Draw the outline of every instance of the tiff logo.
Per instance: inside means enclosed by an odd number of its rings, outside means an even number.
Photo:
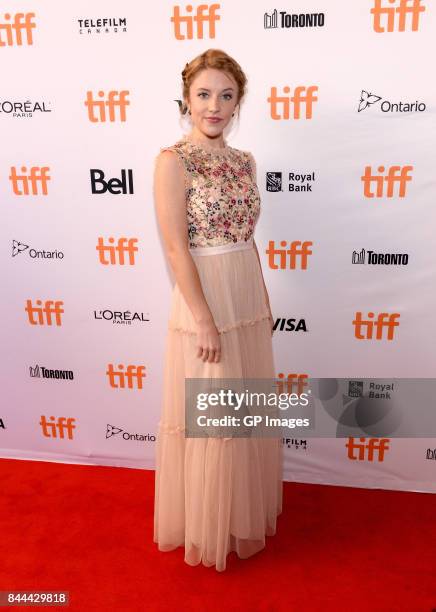
[[[371,166],[366,166],[364,173],[361,177],[364,187],[364,196],[368,198],[379,198],[383,197],[392,198],[394,195],[394,186],[398,182],[398,197],[405,197],[406,193],[406,183],[413,179],[409,174],[413,169],[412,165],[404,166],[395,165],[390,167],[385,175],[385,166],[379,166],[376,171],[382,174],[380,175],[373,174]],[[386,192],[384,192],[384,184],[386,184]],[[374,184],[375,190],[372,187]]]
[[[388,3],[392,6],[382,5],[382,0],[374,0],[374,7],[369,11],[373,16],[373,30],[378,33],[399,31],[404,32],[406,28],[406,23],[408,15],[410,15],[411,31],[418,31],[420,13],[422,13],[426,10],[420,0],[388,0]]]
[[[289,373],[285,379],[285,373],[279,373],[278,376],[277,385],[278,393],[288,393],[286,394],[296,393],[300,396],[304,391],[307,386],[308,375],[306,374]]]
[[[130,92],[126,90],[119,91],[115,90],[110,90],[107,95],[107,99],[99,100],[94,100],[94,95],[92,91],[86,91],[86,100],[84,103],[88,110],[88,119],[92,122],[114,122],[117,120],[115,110],[119,108],[119,119],[122,123],[126,121],[126,107],[131,104],[126,98]],[[101,90],[96,93],[99,98],[104,98],[106,94]],[[108,116],[106,112],[106,106],[108,110]]]
[[[73,418],[59,417],[57,419],[53,416],[48,417],[48,419],[42,414],[40,423],[44,437],[65,439],[66,437],[71,440],[73,437],[73,430],[77,427],[72,423],[77,419]]]
[[[389,438],[368,438],[361,437],[359,438],[360,442],[355,442],[355,438],[349,437],[345,446],[348,450],[348,459],[359,461],[372,461],[376,458],[379,462],[383,462],[385,453],[389,448]]]
[[[386,313],[388,312],[379,313],[376,321],[373,320],[375,316],[375,312],[368,312],[366,321],[363,319],[361,311],[356,312],[355,318],[352,322],[355,332],[355,338],[362,340],[381,340],[383,337],[383,331],[385,327],[387,330],[387,340],[393,340],[394,334],[394,329],[400,325],[398,321],[394,320],[400,317],[400,313]],[[363,334],[363,329],[366,328],[366,335]],[[376,332],[375,339],[374,336],[374,327]]]
[[[307,268],[308,255],[312,255],[312,251],[308,248],[314,244],[310,241],[300,242],[302,241],[293,241],[288,249],[284,248],[276,248],[274,240],[270,240],[268,248],[265,252],[268,256],[268,264],[271,269],[295,269],[297,266],[297,256],[301,261],[301,269],[306,270]],[[287,247],[287,241],[280,241],[280,247]],[[279,258],[279,264],[276,263],[277,255]]]
[[[145,378],[145,366],[128,365],[126,371],[124,371],[124,364],[118,364],[118,370],[116,370],[114,364],[109,364],[106,373],[108,377],[110,386],[113,388],[143,389],[142,379]]]
[[[7,46],[23,46],[23,33],[25,40],[24,44],[33,45],[32,29],[36,28],[36,24],[31,20],[35,17],[35,13],[17,13],[13,16],[9,13],[5,13],[4,17],[4,21],[0,21],[0,47]],[[13,23],[8,23],[13,19]]]
[[[293,95],[287,96],[288,95],[279,96],[277,93],[277,87],[271,87],[271,93],[267,100],[270,104],[270,115],[273,120],[286,120],[290,119],[291,103],[293,108],[293,119],[300,119],[302,114],[302,106],[305,111],[304,118],[308,119],[312,119],[313,102],[319,99],[314,96],[314,92],[318,91],[318,86],[296,86]],[[290,86],[283,86],[283,94],[290,94],[291,90]]]
[[[181,15],[180,10],[180,6],[176,5],[173,8],[173,15],[171,21],[174,25],[174,35],[177,40],[194,39],[192,38],[204,39],[204,23],[208,24],[209,38],[215,38],[216,31],[215,24],[220,18],[216,11],[220,8],[220,4],[201,4],[196,7],[194,16],[192,14],[194,7],[187,4],[185,8],[187,15]],[[194,31],[194,22],[195,24],[195,34]]]
[[[19,171],[14,165],[10,170],[10,174],[8,177],[12,186],[12,190],[15,195],[48,195],[48,183],[51,179],[51,177],[47,175],[50,169],[48,166],[42,167],[34,166],[29,169],[25,166],[22,166]]]
[[[139,241],[135,238],[128,239],[123,237],[118,239],[117,246],[110,246],[115,243],[115,239],[111,237],[108,239],[109,245],[105,245],[103,237],[99,237],[96,249],[98,251],[100,263],[104,265],[126,265],[125,254],[128,254],[128,265],[135,265],[135,258],[134,253],[138,251],[137,246],[133,246]],[[106,254],[109,254],[109,259],[107,259]]]
[[[29,298],[26,302],[25,312],[27,312],[28,318],[28,322],[32,325],[41,325],[53,326],[51,325],[61,326],[62,324],[61,315],[65,311],[62,309],[63,301],[46,300],[43,307],[42,304],[42,300],[36,300],[36,306],[32,306],[32,302]],[[53,320],[53,316],[54,314],[54,322]]]

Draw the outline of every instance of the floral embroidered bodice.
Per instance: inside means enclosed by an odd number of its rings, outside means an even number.
[[[253,237],[256,223],[260,214],[260,198],[256,180],[256,163],[251,153],[230,147],[225,143],[225,147],[215,148],[210,145],[192,142],[188,136],[184,136],[172,146],[162,148],[161,151],[170,150],[176,152],[178,161],[183,165],[185,181],[189,246],[190,248],[215,246],[248,240]]]

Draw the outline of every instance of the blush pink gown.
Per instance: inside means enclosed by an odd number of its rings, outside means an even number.
[[[196,356],[196,328],[193,316],[176,284],[173,289],[166,345],[162,412],[157,434],[155,484],[154,539],[160,551],[169,551],[184,545],[186,564],[213,566],[219,571],[225,570],[228,552],[235,551],[240,558],[246,558],[265,548],[265,535],[275,535],[277,516],[282,512],[282,478],[283,454],[281,438],[185,438],[185,378],[275,378],[271,330],[260,267],[253,244],[254,230],[260,211],[260,199],[256,181],[256,165],[251,153],[225,146],[219,150],[195,142],[185,135],[172,146],[161,149],[173,151],[183,168],[185,178],[189,247],[200,277],[202,288],[220,334],[222,354],[220,363],[205,363]]]

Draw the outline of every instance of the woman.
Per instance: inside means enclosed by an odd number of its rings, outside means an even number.
[[[221,50],[209,49],[186,65],[183,71],[183,102],[181,114],[188,113],[192,123],[192,130],[171,146],[162,148],[156,159],[154,181],[155,206],[167,257],[176,280],[172,296],[166,348],[162,415],[158,428],[155,485],[154,541],[163,552],[185,545],[185,562],[191,565],[215,566],[218,571],[225,571],[227,554],[234,550],[243,559],[265,548],[265,536],[276,532],[276,518],[282,508],[282,447],[280,438],[185,438],[185,378],[275,378],[272,345],[273,320],[257,250],[253,237],[260,210],[260,200],[256,182],[256,166],[252,154],[229,146],[223,136],[223,130],[231,121],[244,96],[246,78],[238,63]]]

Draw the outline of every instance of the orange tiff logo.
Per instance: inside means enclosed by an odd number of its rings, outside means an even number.
[[[368,198],[394,197],[394,187],[398,183],[398,197],[405,197],[406,193],[406,183],[412,180],[410,173],[414,168],[410,165],[403,166],[395,165],[389,167],[386,172],[385,166],[378,166],[377,171],[379,175],[373,173],[371,166],[366,166],[364,174],[360,177],[363,183],[364,189],[364,196]]]
[[[48,195],[48,182],[52,179],[47,174],[50,170],[49,166],[43,167],[34,166],[29,169],[25,166],[22,166],[19,171],[16,167],[11,167],[9,178],[12,185],[12,190],[15,195]]]
[[[318,91],[318,86],[313,86],[305,87],[304,85],[295,87],[293,95],[277,95],[277,87],[271,87],[271,92],[267,100],[270,104],[270,115],[273,120],[287,120],[290,118],[291,104],[293,109],[293,119],[298,119],[302,118],[302,106],[305,112],[304,118],[308,119],[312,119],[313,103],[319,99],[314,96],[314,92]],[[289,86],[283,86],[283,94],[290,94],[291,90]]]
[[[348,441],[345,445],[348,450],[348,459],[359,461],[374,461],[375,457],[380,462],[384,461],[385,452],[389,449],[389,444],[390,440],[387,438],[368,438],[361,437],[359,438],[360,442],[355,442],[355,438],[349,436]]]
[[[99,236],[96,250],[98,251],[100,263],[104,265],[126,265],[126,260],[125,255],[128,254],[128,259],[127,263],[130,265],[135,265],[135,258],[134,253],[138,251],[137,246],[133,246],[139,241],[135,238],[128,239],[124,237],[119,238],[116,246],[114,246],[115,240],[112,236],[108,239],[109,245],[105,244],[103,238]]]
[[[73,423],[75,422],[76,418],[57,417],[51,416],[47,418],[43,415],[41,415],[41,421],[38,423],[41,425],[43,436],[46,437],[66,439],[64,438],[73,439],[73,431],[76,427]]]
[[[84,103],[88,110],[88,117],[91,122],[115,122],[117,119],[116,109],[118,109],[119,121],[124,122],[126,121],[126,107],[131,103],[125,98],[130,94],[129,90],[121,90],[123,91],[112,90],[105,94],[105,92],[100,90],[96,93],[99,98],[104,98],[101,100],[95,100],[93,92],[88,90],[86,93],[86,100]]]
[[[285,373],[279,373],[278,376],[277,385],[278,393],[288,393],[286,394],[297,393],[299,396],[303,393],[308,384],[307,381],[309,375],[305,374],[289,373],[285,379]]]
[[[302,241],[295,241],[291,242],[289,248],[276,248],[274,240],[270,240],[269,245],[265,252],[268,256],[268,264],[271,269],[295,269],[297,266],[297,258],[300,263],[300,268],[306,271],[307,267],[308,255],[312,254],[312,251],[308,248],[314,244],[310,241],[300,242]],[[287,247],[287,241],[280,241],[280,247]]]
[[[383,340],[383,331],[385,328],[387,333],[386,338],[388,340],[393,340],[394,336],[394,329],[400,325],[396,319],[400,318],[400,314],[383,312],[378,314],[375,321],[375,312],[368,312],[367,319],[363,319],[363,312],[356,312],[355,318],[352,323],[354,327],[355,337],[360,340]],[[363,333],[366,328],[366,334]],[[374,337],[374,329],[376,333]]]
[[[32,29],[36,28],[36,24],[31,20],[35,17],[35,13],[17,13],[12,16],[10,13],[5,13],[4,17],[4,21],[0,21],[0,47],[7,46],[21,46],[24,44],[33,45]]]
[[[192,14],[194,9],[193,5],[187,5],[185,8],[187,15],[181,15],[180,10],[180,6],[176,5],[173,8],[173,15],[170,20],[174,25],[174,35],[177,40],[194,39],[192,38],[204,39],[204,23],[208,22],[209,38],[215,38],[216,31],[215,26],[216,21],[220,20],[220,16],[215,12],[220,8],[220,4],[202,4],[197,6],[195,14]],[[194,33],[194,22],[195,24],[195,36]]]
[[[406,30],[406,22],[409,21],[411,26],[411,31],[417,31],[419,27],[419,20],[420,14],[426,10],[420,0],[388,0],[389,6],[386,3],[382,4],[382,0],[374,0],[374,6],[369,12],[373,15],[373,27],[374,31],[379,33],[396,31],[403,32]],[[409,15],[411,19],[407,19]]]
[[[46,300],[44,303],[44,307],[42,300],[36,300],[36,306],[32,306],[32,302],[29,298],[26,302],[25,310],[28,316],[28,322],[32,325],[44,325],[53,326],[51,325],[62,326],[61,314],[65,313],[62,307],[64,303],[59,300],[55,301],[51,300]]]
[[[145,370],[145,366],[128,365],[124,372],[125,366],[122,364],[118,364],[117,371],[115,364],[109,364],[106,373],[108,377],[110,386],[113,388],[143,389],[142,379],[146,377]]]

